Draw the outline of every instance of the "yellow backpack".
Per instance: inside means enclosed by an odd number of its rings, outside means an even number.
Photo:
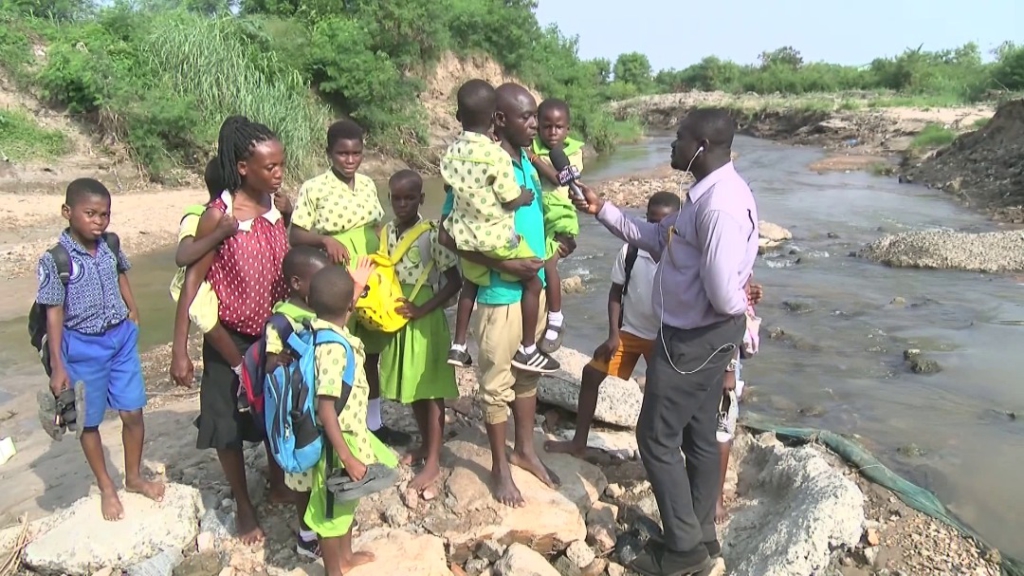
[[[360,324],[371,330],[389,333],[397,332],[407,324],[408,320],[396,312],[401,298],[413,300],[429,277],[434,264],[432,259],[418,279],[410,295],[404,295],[401,284],[395,271],[395,265],[421,236],[436,227],[435,222],[424,220],[409,230],[396,247],[393,254],[388,253],[387,240],[388,226],[382,232],[382,238],[378,252],[369,256],[376,266],[369,278],[363,296],[358,299],[355,306],[355,316]]]

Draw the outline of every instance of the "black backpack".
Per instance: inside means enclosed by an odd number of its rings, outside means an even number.
[[[639,249],[636,246],[630,245],[627,250],[624,266],[624,280],[621,293],[624,298],[628,292],[628,288],[633,268],[638,257],[638,253]],[[619,329],[622,327],[624,319],[624,299],[620,305]]]
[[[38,352],[47,376],[51,375],[49,347],[47,345],[47,321],[46,306],[33,302],[28,315],[28,330],[31,344]],[[47,250],[53,258],[61,283],[67,287],[72,271],[72,266],[70,254],[64,246],[59,243]],[[120,239],[115,233],[104,233],[102,239],[118,260],[120,251]]]

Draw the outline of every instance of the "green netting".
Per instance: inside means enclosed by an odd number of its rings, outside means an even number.
[[[741,424],[748,429],[763,432],[773,432],[781,438],[821,443],[855,467],[867,479],[890,490],[907,505],[914,509],[949,525],[975,541],[984,551],[993,550],[975,531],[951,514],[933,493],[906,480],[885,466],[857,441],[827,430],[793,427],[782,425],[755,414],[748,413]],[[1024,576],[1024,563],[1019,560],[1000,554],[1000,565],[1003,576]]]

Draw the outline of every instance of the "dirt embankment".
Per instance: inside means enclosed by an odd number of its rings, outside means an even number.
[[[890,156],[907,153],[911,148],[913,138],[929,125],[937,124],[958,133],[974,129],[975,123],[991,117],[993,109],[985,105],[949,108],[878,107],[868,96],[802,97],[761,96],[754,94],[739,96],[718,92],[691,92],[640,97],[612,104],[613,113],[619,118],[637,117],[651,129],[674,130],[683,116],[693,108],[715,106],[726,108],[732,112],[743,134],[792,144],[820,146],[829,151],[830,156],[810,167],[814,171],[853,170],[871,168],[886,162]]]
[[[106,184],[114,196],[112,229],[120,235],[129,256],[137,256],[173,243],[184,206],[205,201],[207,195],[200,177],[194,174],[188,186],[175,188],[153,185],[132,161],[124,147],[115,141],[97,139],[88,126],[81,125],[68,116],[50,109],[32,95],[18,90],[0,73],[0,110],[17,110],[33,118],[39,126],[61,131],[69,141],[69,153],[59,158],[22,162],[0,161],[0,277],[20,285],[12,287],[18,294],[31,292],[35,261],[65,224],[59,214],[66,185],[75,178],[94,177]],[[473,78],[482,78],[496,85],[520,80],[506,74],[494,60],[486,57],[459,58],[450,53],[443,56],[419,97],[428,115],[430,153],[437,157],[458,133],[460,127],[455,119],[455,94],[461,83]],[[385,179],[406,164],[368,150],[361,170],[374,178]],[[298,188],[291,187],[285,191],[294,199]],[[19,301],[15,307],[23,313],[24,303]]]
[[[1024,98],[1007,102],[998,108],[990,121],[978,130],[961,135],[949,146],[939,150],[919,163],[906,167],[903,172],[911,180],[939,188],[956,195],[970,207],[991,211],[997,220],[1016,223],[1024,223],[1024,120]]]

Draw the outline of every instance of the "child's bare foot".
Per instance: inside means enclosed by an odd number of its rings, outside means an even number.
[[[341,562],[342,573],[345,574],[356,567],[370,563],[375,561],[375,556],[372,552],[364,551],[352,553],[350,559],[347,561],[343,558]]]
[[[116,489],[112,488],[107,490],[101,490],[101,512],[104,519],[108,521],[118,521],[124,518],[124,512],[123,507],[118,497]]]
[[[160,482],[155,482],[147,481],[139,478],[137,479],[127,479],[125,483],[125,488],[127,492],[140,494],[156,502],[162,502],[165,491],[165,485]]]
[[[261,542],[264,538],[264,533],[259,525],[255,510],[251,506],[247,507],[239,507],[236,516],[236,532],[240,541],[246,545],[253,545]]]
[[[555,453],[568,454],[577,458],[583,458],[586,451],[586,444],[580,445],[571,440],[567,441],[553,441],[549,440],[544,443],[544,451],[551,453]]]
[[[521,453],[517,451],[513,451],[509,459],[510,463],[531,473],[551,489],[557,488],[560,484],[560,480],[557,475],[544,464],[534,452],[529,455]]]
[[[423,469],[410,481],[409,488],[421,494],[439,478],[440,474],[440,469],[437,463],[430,463],[424,465]]]
[[[415,449],[408,451],[401,457],[400,462],[402,465],[409,466],[415,466],[421,464],[426,459],[427,449],[422,445]]]
[[[492,473],[491,478],[494,498],[500,503],[510,507],[517,508],[526,505],[521,493],[511,477],[511,472],[507,470],[503,473]]]
[[[729,514],[725,506],[722,498],[719,498],[716,504],[715,524],[720,524],[724,523],[729,518]]]

